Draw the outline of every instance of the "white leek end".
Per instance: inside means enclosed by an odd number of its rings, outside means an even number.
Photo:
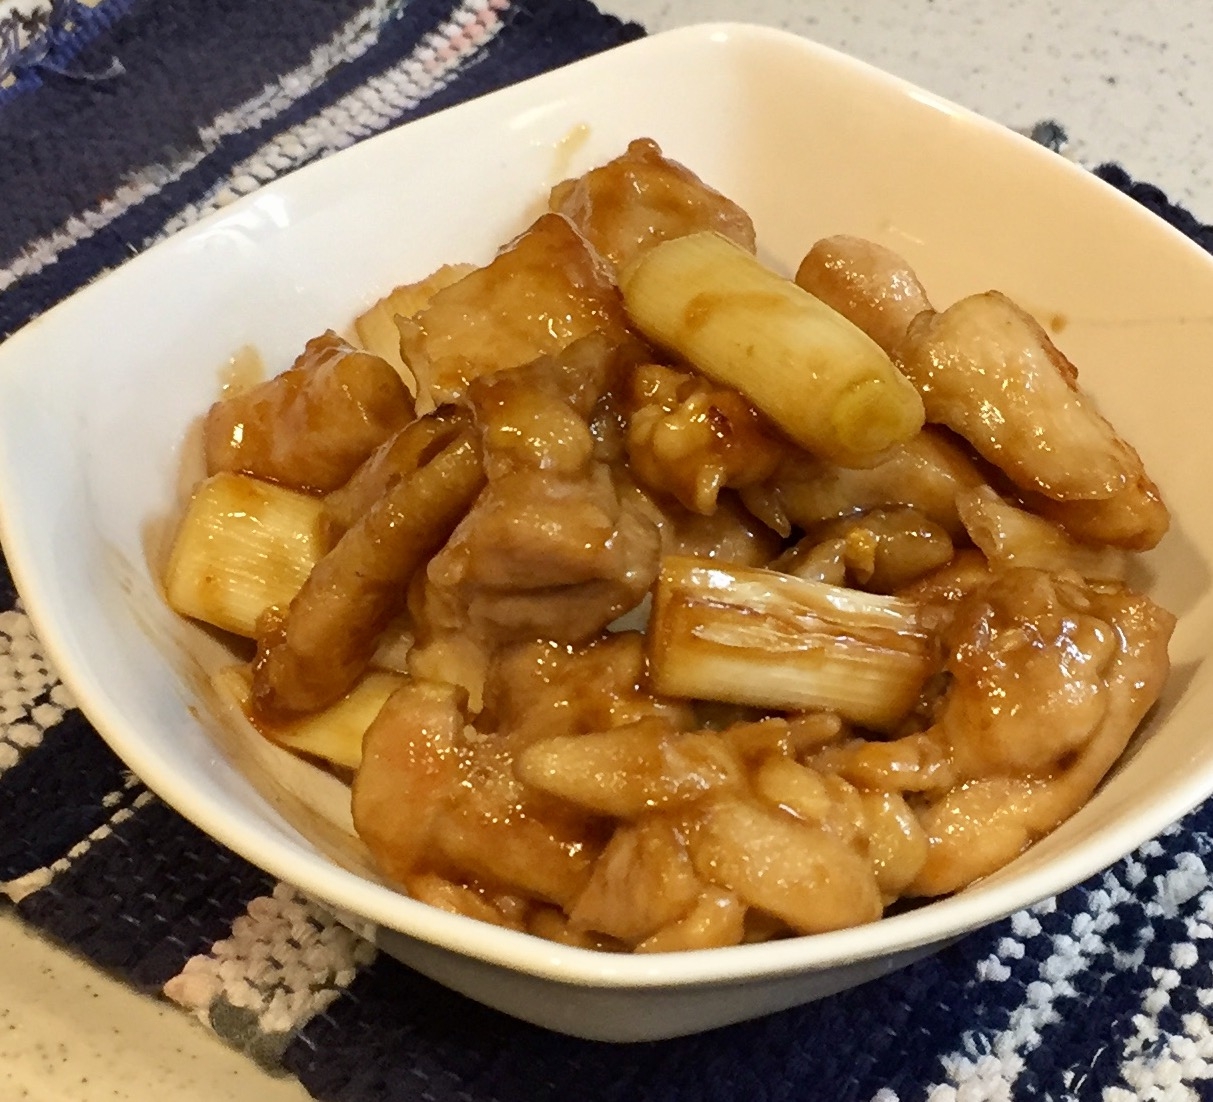
[[[824,709],[871,729],[890,729],[909,712],[933,666],[931,642],[917,602],[829,585],[763,569],[718,565],[704,560],[672,555],[666,558],[656,588],[648,639],[651,682],[655,690],[665,695],[722,701],[788,711]]]
[[[888,448],[911,439],[922,427],[924,415],[920,395],[872,339],[825,303],[769,269],[731,241],[713,232],[702,232],[660,243],[623,271],[619,279],[628,314],[647,337],[677,352],[709,378],[738,390],[791,437],[813,453],[844,466],[871,466]]]

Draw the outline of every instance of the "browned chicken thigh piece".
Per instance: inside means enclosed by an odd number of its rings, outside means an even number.
[[[944,638],[950,684],[932,735],[948,748],[957,783],[923,807],[919,815],[930,839],[926,863],[908,890],[911,894],[934,895],[953,891],[1004,866],[1084,805],[1121,753],[1161,691],[1169,669],[1167,649],[1175,618],[1145,597],[1113,583],[1084,583],[1077,575],[1061,576],[1027,568],[998,572],[959,600]]]
[[[354,473],[347,483],[325,496],[321,519],[322,536],[328,549],[373,506],[394,483],[413,474],[460,434],[472,426],[468,411],[452,407],[443,408],[414,421],[384,442]]]
[[[1087,528],[1074,534],[1137,549],[1153,547],[1166,531],[1170,517],[1135,450],[1114,431],[1078,385],[1077,371],[1030,315],[997,291],[966,297],[939,314],[922,314],[910,325],[900,363],[922,395],[928,420],[952,428],[1027,495],[1059,503],[1050,518],[1065,526],[1068,515]]]
[[[519,746],[559,735],[577,735],[616,728],[647,718],[660,718],[681,729],[695,726],[694,710],[688,702],[656,697],[648,687],[643,637],[638,631],[613,632],[577,649],[551,642],[530,641],[501,648],[493,658],[485,683],[485,707],[479,725],[486,730],[508,732]]]
[[[521,785],[512,772],[515,749],[508,736],[489,740],[468,738],[457,689],[443,683],[419,681],[406,684],[390,698],[364,736],[364,763],[353,785],[352,807],[355,826],[385,872],[409,888],[416,882],[430,896],[438,879],[484,898],[512,891],[567,907],[585,885],[603,833],[590,816]],[[445,892],[450,909],[486,916],[459,903],[462,892]],[[526,912],[522,903],[509,924],[516,924]]]
[[[592,333],[555,354],[541,356],[522,366],[480,377],[469,386],[467,398],[482,434],[486,469],[491,477],[524,468],[569,474],[585,470],[592,459],[609,459],[619,448],[604,441],[599,428],[615,391],[631,373],[634,365],[652,355],[642,342],[628,338],[616,343],[600,333]]]
[[[875,509],[813,526],[806,536],[772,563],[772,568],[804,578],[824,581],[839,585],[847,584],[870,592],[891,594],[949,562],[955,553],[953,543],[943,526],[913,509],[900,506]],[[836,570],[824,570],[827,563],[836,564]]]
[[[773,528],[787,535],[793,525],[807,529],[819,524],[875,508],[898,506],[913,508],[955,536],[965,532],[956,507],[957,494],[986,484],[985,476],[956,437],[940,429],[926,428],[906,443],[890,450],[880,464],[864,469],[843,467],[802,453],[792,455],[765,481],[739,491],[748,508]]]
[[[688,509],[674,499],[654,494],[635,483],[626,470],[617,468],[613,474],[622,499],[632,500],[658,526],[662,555],[686,555],[726,563],[756,566],[766,566],[782,552],[784,542],[777,533],[752,514],[733,491],[725,491],[718,495],[714,511],[707,515]]]
[[[710,187],[682,165],[665,157],[656,142],[646,138],[632,141],[623,155],[581,176],[556,185],[549,198],[550,209],[569,218],[601,256],[618,270],[659,242],[705,230],[715,230],[753,253],[756,249],[753,222],[738,205]]]
[[[489,373],[522,365],[541,355],[555,353],[593,332],[601,332],[618,344],[628,332],[620,294],[603,263],[569,221],[557,214],[545,214],[499,252],[495,260],[436,293],[425,308],[410,318],[398,317],[403,360],[418,382],[418,407],[424,412],[440,404],[462,399],[471,380]]]
[[[1144,471],[1140,470],[1123,488],[1109,498],[1094,500],[1055,501],[1042,495],[1024,494],[1027,505],[1041,515],[1057,524],[1077,540],[1095,544],[1105,544],[1131,551],[1147,551],[1156,546],[1169,528],[1170,515],[1157,486]]]
[[[455,912],[522,929],[539,920],[547,935],[582,943],[579,935],[570,939],[565,916],[550,905],[568,910],[586,887],[596,857],[612,830],[602,816],[526,784],[518,777],[515,762],[530,744],[552,736],[608,730],[649,719],[688,726],[693,719],[688,705],[657,700],[643,689],[643,645],[639,635],[621,632],[580,649],[535,641],[502,648],[491,659],[477,733],[468,728],[463,693],[449,684],[418,679],[393,695],[366,734],[363,762],[352,791],[355,824],[383,870],[416,896]]]
[[[858,237],[840,235],[822,239],[814,244],[799,266],[795,278],[797,284],[833,308],[866,333],[891,357],[896,359],[910,324],[918,314],[931,309],[926,293],[914,272],[898,254],[881,245]]]
[[[382,358],[354,348],[331,331],[309,341],[304,350],[289,370],[248,390],[217,402],[209,411],[204,424],[204,447],[208,474],[235,470],[297,489],[326,492],[343,485],[358,466],[393,433],[409,422],[414,414],[413,401],[399,374]]]
[[[614,354],[608,346],[593,339],[564,353],[478,381],[468,392],[485,444],[488,485],[428,569],[421,626],[439,632],[469,629],[488,644],[529,637],[571,642],[588,639],[641,600],[657,574],[660,541],[656,525],[644,511],[617,491],[608,464],[595,457],[595,440],[588,421],[614,370]]]
[[[750,486],[769,478],[793,447],[738,391],[711,382],[704,377],[649,363],[633,372],[628,389],[629,414],[625,442],[632,475],[648,489],[672,497],[687,509],[709,516],[715,511],[718,496],[723,489]]]
[[[618,827],[595,865],[590,880],[569,912],[571,927],[596,931],[634,945],[683,918],[691,909],[706,887],[697,876],[675,820],[655,815],[642,822]]]
[[[433,824],[429,859],[442,871],[486,885],[524,893],[528,897],[568,908],[586,884],[605,832],[587,813],[520,782],[513,768],[515,749],[509,737],[481,741],[471,749],[464,779],[455,798]]]
[[[452,631],[468,625],[478,634],[497,642],[532,637],[572,642],[587,640],[641,600],[656,577],[661,542],[656,525],[637,507],[621,500],[604,465],[598,465],[582,477],[570,478],[523,470],[493,480],[428,569],[432,607],[447,609],[436,617],[437,624]]]

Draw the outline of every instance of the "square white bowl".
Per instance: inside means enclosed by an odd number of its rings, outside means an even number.
[[[119,755],[162,798],[235,852],[329,904],[407,963],[447,985],[515,1015],[567,1033],[610,1040],[650,1039],[701,1030],[807,1001],[881,974],[1103,869],[1213,793],[1213,683],[1207,658],[1213,633],[1213,501],[1204,482],[1213,467],[1213,258],[1086,171],[994,124],[853,60],[789,34],[734,24],[682,29],[640,41],[387,133],[278,181],[139,256],[42,317],[0,347],[0,539],[45,647],[81,706]],[[192,424],[217,396],[223,364],[251,344],[274,372],[286,366],[310,335],[348,322],[387,288],[455,260],[485,261],[540,210],[551,184],[615,156],[636,136],[648,136],[752,213],[765,259],[790,272],[815,238],[840,231],[881,240],[909,258],[937,305],[989,287],[1003,290],[1039,316],[1065,322],[1058,341],[1109,418],[1140,451],[1175,515],[1172,533],[1143,562],[1152,595],[1178,615],[1171,680],[1143,735],[1089,805],[1010,867],[958,895],[858,929],[750,946],[652,957],[593,954],[446,914],[406,898],[379,880],[350,834],[346,791],[336,781],[221,720],[207,683],[218,647],[164,606],[152,565],[156,533],[175,507]]]

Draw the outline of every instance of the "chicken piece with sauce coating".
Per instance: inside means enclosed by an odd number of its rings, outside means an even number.
[[[596,457],[596,442],[590,427],[591,411],[614,374],[616,351],[595,336],[561,354],[479,380],[468,392],[485,444],[489,483],[428,569],[423,609],[429,632],[466,630],[490,645],[531,636],[573,643],[586,640],[640,602],[657,574],[660,540],[656,525],[635,502],[619,494],[608,465]]]
[[[417,383],[402,360],[400,350],[400,334],[396,322],[397,317],[412,317],[425,308],[437,292],[461,279],[476,268],[470,264],[442,265],[421,281],[396,287],[355,319],[354,325],[359,343],[365,350],[385,358],[401,375],[414,393]]]
[[[902,368],[922,394],[929,421],[946,425],[965,438],[984,458],[1002,470],[1021,491],[1064,505],[1053,518],[1065,525],[1066,509],[1073,505],[1090,509],[1090,503],[1107,502],[1107,509],[1130,520],[1119,532],[1107,531],[1120,545],[1142,550],[1154,546],[1166,531],[1170,519],[1136,452],[1099,413],[1077,384],[1077,371],[1031,316],[997,291],[965,297],[941,314],[921,314],[910,326],[901,357]]]
[[[643,635],[633,630],[607,634],[580,648],[544,641],[529,641],[501,648],[491,660],[484,686],[484,711],[477,723],[486,730],[511,732],[511,737],[521,743],[559,735],[573,735],[622,727],[645,718],[659,718],[682,730],[694,726],[695,714],[690,702],[658,697],[648,689]]]
[[[339,488],[377,447],[414,417],[413,399],[398,373],[382,358],[354,348],[330,330],[309,341],[290,369],[250,389],[216,402],[206,416],[203,432],[207,474],[223,471],[242,472],[295,489],[324,492]]]
[[[1160,693],[1169,669],[1167,647],[1175,619],[1148,599],[1113,583],[1095,584],[1030,568],[1000,571],[959,598],[944,634],[951,682],[930,735],[949,747],[956,783],[919,812],[929,837],[928,860],[908,890],[911,894],[934,895],[956,890],[1002,867],[1084,805],[1118,757]]]
[[[1098,413],[1077,385],[1077,372],[1032,317],[998,292],[971,296],[936,315],[914,271],[897,253],[873,242],[845,235],[822,239],[805,255],[795,281],[861,328],[896,359],[922,393],[929,421],[949,426],[1012,479],[1031,509],[1058,524],[1078,540],[1145,551],[1157,544],[1168,527],[1168,512],[1136,453]]]
[[[569,218],[599,254],[619,271],[648,248],[666,240],[705,230],[716,230],[752,253],[756,250],[754,226],[745,211],[682,165],[665,157],[657,143],[647,138],[633,140],[623,155],[574,179],[566,180],[552,188],[548,208]]]
[[[871,509],[901,506],[914,509],[942,527],[952,536],[963,535],[964,528],[956,507],[957,494],[987,484],[983,473],[957,439],[945,431],[926,428],[904,444],[890,450],[879,465],[864,469],[844,467],[801,453],[788,457],[768,480],[739,491],[748,508],[775,530],[787,535],[794,525],[805,529]]]
[[[543,472],[520,470],[492,480],[442,550],[432,561],[427,572],[435,607],[448,610],[437,617],[441,627],[455,631],[464,626],[496,642],[536,636],[574,643],[588,639],[642,600],[656,575],[661,542],[656,527],[638,508],[620,498],[605,467],[598,465],[581,478],[554,477]]]
[[[876,509],[816,526],[800,541],[771,564],[773,569],[803,577],[866,590],[870,592],[891,594],[949,562],[954,553],[953,542],[944,528],[915,510],[903,506]],[[838,571],[822,571],[827,562],[838,562]]]
[[[525,790],[511,769],[515,748],[508,738],[481,740],[468,737],[458,689],[436,682],[409,682],[389,699],[365,735],[363,761],[353,784],[352,808],[355,827],[384,872],[407,887],[414,878],[437,875],[457,883],[482,885],[516,892],[567,907],[587,884],[593,859],[605,838],[592,818],[537,791]]]
[[[712,383],[700,376],[655,364],[638,366],[629,381],[630,415],[626,432],[626,448],[632,475],[648,489],[672,496],[686,508],[706,516],[714,513],[721,490],[758,484],[770,476],[793,447],[738,391]]]
[[[752,566],[766,566],[782,552],[783,542],[779,534],[748,510],[734,491],[725,490],[717,496],[715,509],[708,515],[690,510],[674,499],[654,494],[638,485],[627,470],[616,468],[614,472],[615,482],[622,499],[630,500],[655,523],[659,531],[662,555],[686,555],[719,562]]]
[[[897,253],[872,241],[847,235],[839,235],[822,239],[814,244],[799,266],[795,278],[797,284],[840,313],[874,340],[888,355],[896,360],[910,324],[920,313],[931,310],[931,305],[914,271]]]
[[[1139,470],[1123,488],[1107,499],[1056,501],[1039,494],[1023,494],[1025,504],[1041,516],[1058,525],[1076,540],[1091,544],[1103,544],[1129,551],[1147,551],[1156,546],[1169,528],[1169,512],[1156,485],[1143,470]]]
[[[570,222],[558,214],[545,214],[497,253],[496,259],[437,292],[424,309],[411,317],[397,317],[403,360],[418,382],[418,408],[425,413],[435,405],[462,399],[470,382],[479,376],[525,364],[542,355],[555,353],[588,334],[601,332],[617,344],[626,338],[628,327],[620,295],[604,264]]]
[[[690,706],[656,699],[643,688],[644,658],[641,636],[624,631],[579,649],[534,641],[500,649],[491,659],[477,734],[468,731],[465,695],[451,684],[416,679],[394,693],[368,731],[353,791],[354,824],[382,869],[416,895],[439,896],[447,908],[500,922],[475,899],[504,890],[571,909],[589,882],[590,868],[610,832],[600,816],[520,781],[514,762],[539,740],[615,730],[650,721],[671,729],[692,726]]]
[[[373,506],[394,483],[413,474],[461,433],[471,427],[471,418],[467,411],[454,407],[443,408],[413,421],[380,445],[341,487],[325,495],[321,519],[321,534],[328,549]]]
[[[599,332],[578,340],[556,354],[540,356],[526,364],[479,378],[470,386],[467,401],[474,412],[483,440],[486,469],[492,477],[523,468],[570,474],[582,472],[592,460],[614,460],[619,447],[603,439],[602,424],[615,397],[635,365],[652,354],[640,340],[612,341]]]

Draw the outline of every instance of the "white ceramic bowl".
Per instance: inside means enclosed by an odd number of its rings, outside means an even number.
[[[337,908],[403,960],[441,982],[512,1014],[572,1034],[620,1041],[683,1034],[805,1002],[886,972],[1104,868],[1213,792],[1210,563],[1213,559],[1213,506],[1205,480],[1213,469],[1213,259],[1081,169],[982,119],[859,63],[787,34],[741,26],[706,26],[659,35],[395,130],[273,184],[126,264],[10,339],[0,351],[0,534],[27,607],[64,679],[102,734],[152,790],[231,849]],[[216,397],[221,366],[242,346],[254,345],[274,369],[286,365],[307,338],[328,326],[342,327],[386,288],[453,260],[483,260],[536,213],[551,183],[610,158],[644,134],[751,211],[767,260],[791,270],[816,237],[842,231],[879,239],[907,255],[937,303],[995,286],[1040,315],[1066,320],[1060,341],[1111,419],[1139,449],[1174,511],[1174,531],[1145,561],[1155,597],[1178,614],[1172,679],[1142,738],[1087,807],[1009,868],[959,895],[859,929],[744,947],[654,957],[593,954],[448,915],[403,897],[377,878],[350,837],[345,789],[294,759],[217,721],[206,682],[215,647],[164,607],[148,562],[148,544],[177,499],[183,442],[199,413]]]

